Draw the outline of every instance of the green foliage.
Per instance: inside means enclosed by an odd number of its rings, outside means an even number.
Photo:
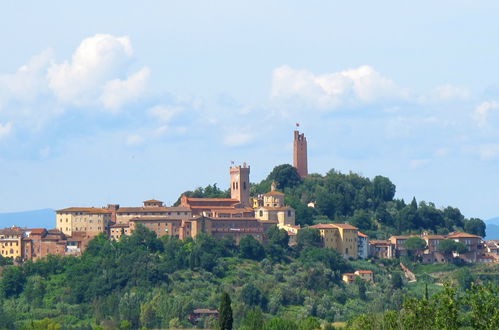
[[[265,256],[265,251],[263,245],[258,241],[251,235],[245,235],[241,240],[239,246],[240,253],[240,257],[255,260],[262,260]]]
[[[320,247],[322,246],[322,242],[320,234],[318,229],[306,228],[303,229],[299,231],[298,230],[297,239],[297,244],[299,249],[303,249],[309,247]]]
[[[480,219],[476,218],[472,218],[464,222],[464,231],[470,234],[479,235],[477,236],[485,237],[486,233],[486,224]]]
[[[231,301],[230,297],[228,293],[224,292],[225,293],[222,293],[220,305],[219,310],[219,329],[222,330],[232,330],[233,324],[233,318],[231,305]]]
[[[174,206],[180,205],[182,195],[186,195],[187,197],[200,198],[230,198],[230,188],[224,191],[219,188],[216,183],[205,187],[199,187],[192,191],[186,191],[182,193],[174,204]]]
[[[467,246],[464,243],[460,242],[454,242],[456,241],[449,239],[445,239],[447,240],[443,240],[439,243],[438,250],[448,256],[453,252],[462,253],[466,253],[468,250]]]
[[[275,167],[267,177],[266,181],[270,183],[274,181],[277,182],[277,189],[283,190],[286,188],[291,188],[301,184],[302,180],[297,171],[296,168],[288,164],[283,164]]]

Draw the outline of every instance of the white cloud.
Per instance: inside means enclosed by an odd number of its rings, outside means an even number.
[[[479,146],[478,151],[481,159],[484,160],[489,160],[494,159],[499,156],[499,143],[491,143],[487,144],[484,144]]]
[[[28,102],[32,101],[40,94],[48,90],[45,76],[46,70],[49,65],[53,55],[52,50],[45,50],[40,54],[31,58],[29,62],[19,67],[15,73],[11,74],[0,74],[0,104],[9,102],[11,100],[22,102]]]
[[[53,64],[47,71],[48,84],[60,102],[67,104],[78,106],[94,105],[100,99],[106,108],[115,110],[124,104],[124,102],[136,99],[142,91],[144,85],[150,72],[145,68],[124,80],[120,80],[128,67],[133,54],[132,46],[129,37],[117,37],[105,34],[98,34],[92,37],[83,40],[73,55],[71,61],[66,61],[61,64]],[[130,97],[123,96],[127,92],[133,92]]]
[[[10,135],[11,134],[13,130],[13,126],[11,122],[8,122],[4,124],[0,123],[0,140]]]
[[[153,117],[154,117],[162,122],[167,123],[171,121],[173,117],[179,114],[185,110],[181,107],[177,106],[172,106],[158,105],[148,110],[148,114]]]
[[[334,108],[339,106],[360,103],[371,103],[382,100],[397,100],[409,98],[409,91],[399,87],[390,79],[381,75],[370,66],[365,65],[357,68],[334,73],[320,75],[316,75],[306,70],[296,70],[286,66],[279,67],[273,71],[271,97],[274,99],[282,100],[299,101],[304,103],[321,109]]]
[[[100,100],[107,109],[116,110],[120,108],[125,104],[136,100],[141,96],[145,89],[147,84],[150,73],[149,69],[146,67],[127,78],[129,79],[123,80],[117,79],[109,81],[105,84]]]
[[[476,121],[479,126],[483,126],[487,125],[491,109],[492,110],[498,110],[499,108],[499,102],[492,101],[488,101],[482,103],[475,108],[472,115],[473,119]]]
[[[471,96],[471,91],[467,88],[450,84],[444,84],[446,85],[439,86],[430,91],[427,95],[424,95],[419,98],[420,103],[433,103],[453,101],[463,101],[468,100]]]
[[[129,135],[126,140],[126,145],[131,146],[137,146],[141,145],[144,141],[144,139],[141,135],[137,134],[131,134],[133,135]]]
[[[251,133],[238,132],[234,132],[225,136],[223,141],[224,145],[231,147],[243,146],[248,144],[254,139],[254,135],[250,134]]]

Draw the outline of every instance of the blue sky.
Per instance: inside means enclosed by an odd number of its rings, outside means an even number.
[[[371,177],[379,174],[387,176],[397,185],[397,198],[433,201],[437,206],[456,205],[467,216],[487,218],[499,215],[499,130],[499,22],[497,1],[421,1],[412,3],[397,1],[145,1],[139,6],[133,1],[87,1],[82,5],[62,1],[3,4],[0,13],[0,183],[0,212],[75,206],[101,206],[111,202],[131,206],[153,197],[172,204],[182,191],[214,183],[226,188],[230,161],[250,163],[252,181],[262,180],[275,165],[292,162],[292,132],[297,121],[309,140],[309,170],[323,174],[332,168],[345,172],[352,171]]]

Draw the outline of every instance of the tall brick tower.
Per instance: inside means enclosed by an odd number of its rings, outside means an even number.
[[[308,175],[307,154],[307,142],[306,138],[303,133],[300,134],[298,130],[294,130],[294,144],[293,161],[293,165],[297,170],[298,174],[303,178]]]
[[[250,191],[250,180],[249,182],[250,167],[245,163],[243,163],[243,166],[235,166],[230,168],[231,184],[231,198],[239,200],[243,207],[249,207]]]

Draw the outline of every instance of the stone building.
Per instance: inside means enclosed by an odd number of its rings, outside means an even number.
[[[283,228],[287,226],[295,226],[295,210],[290,207],[285,205],[284,198],[285,194],[276,190],[276,184],[274,181],[271,186],[271,191],[263,195],[261,203],[257,203],[262,206],[260,206],[255,209],[255,217],[260,220],[267,221],[277,221],[278,227]]]
[[[307,140],[304,134],[299,132],[298,130],[294,130],[294,144],[293,161],[293,165],[297,170],[299,176],[303,178],[308,176],[308,171],[307,148]]]
[[[110,225],[112,217],[112,211],[103,208],[85,207],[69,207],[71,208],[62,209],[56,211],[56,228],[65,234],[65,235],[72,236],[74,232],[84,232],[90,236],[96,236],[100,233],[107,233],[108,227]]]
[[[7,228],[0,230],[0,253],[3,257],[15,259],[18,258],[22,258],[22,240],[24,235],[23,231],[16,227]]]
[[[323,241],[324,247],[334,249],[345,257],[358,258],[358,228],[348,224],[319,224],[308,227],[311,228],[318,229]]]

